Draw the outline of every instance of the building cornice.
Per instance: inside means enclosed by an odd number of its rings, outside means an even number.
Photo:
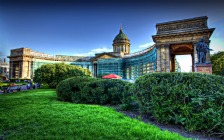
[[[215,29],[216,28],[211,28],[209,29],[202,29],[190,31],[185,32],[173,33],[161,34],[153,35],[152,37],[154,42],[157,42],[158,40],[170,38],[185,37],[200,35],[206,34],[207,35],[208,33],[209,37],[210,38]]]

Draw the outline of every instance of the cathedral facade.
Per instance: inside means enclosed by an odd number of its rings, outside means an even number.
[[[153,40],[155,44],[141,51],[134,53],[130,53],[131,48],[130,41],[127,36],[123,32],[121,27],[119,33],[119,34],[114,37],[113,44],[113,52],[107,52],[95,54],[93,57],[89,56],[75,56],[57,55],[55,56],[47,54],[34,51],[29,48],[20,48],[11,50],[9,58],[10,59],[9,74],[10,78],[17,78],[32,79],[34,75],[34,71],[39,67],[44,64],[49,63],[64,63],[81,66],[83,68],[89,69],[94,77],[99,77],[103,75],[111,73],[116,74],[120,76],[124,79],[135,79],[140,76],[148,73],[157,72],[176,72],[179,66],[176,61],[175,56],[180,55],[190,54],[192,58],[192,67],[192,71],[195,72],[212,73],[210,61],[210,53],[208,52],[206,56],[206,64],[199,64],[198,62],[196,46],[197,43],[202,37],[209,46],[210,40],[209,40],[215,28],[207,28],[207,18],[206,16],[200,17],[156,24],[157,34],[152,36]]]

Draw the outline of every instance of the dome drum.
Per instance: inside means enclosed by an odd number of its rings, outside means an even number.
[[[114,38],[113,43],[113,51],[116,52],[123,52],[125,55],[130,54],[130,41],[127,36],[123,33],[122,28],[120,28],[120,31],[118,35]]]

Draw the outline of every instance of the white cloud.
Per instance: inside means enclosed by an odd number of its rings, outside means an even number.
[[[79,54],[74,54],[71,56],[90,56],[86,53],[81,53]]]
[[[110,48],[105,47],[101,48],[94,49],[87,53],[91,55],[92,54],[105,52],[109,52],[114,51]]]
[[[155,43],[153,42],[149,42],[151,43],[146,43],[139,46],[139,48],[146,48],[151,46]]]
[[[113,48],[102,47],[104,48],[97,48],[90,51],[86,53],[74,54],[74,56],[93,56],[97,53],[110,52],[114,51],[111,49]]]

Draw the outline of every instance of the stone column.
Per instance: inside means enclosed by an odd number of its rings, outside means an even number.
[[[194,51],[191,55],[192,61],[192,72],[194,72],[195,68],[194,70],[195,65],[194,56]]]
[[[175,55],[171,55],[171,68],[170,72],[175,72]]]
[[[19,78],[24,78],[24,70],[25,72],[24,64],[25,62],[24,61],[20,61],[19,64]]]
[[[196,47],[197,47],[197,42],[193,42],[192,46],[193,44],[194,56],[194,64],[197,63],[198,63],[198,59]]]
[[[170,54],[169,47],[170,45],[168,44],[164,44],[166,45],[161,45],[157,46],[157,71],[160,72],[170,72]]]
[[[21,64],[22,66],[21,61],[17,61],[16,63],[17,63],[15,66],[15,72],[17,68],[18,65],[18,77],[16,78],[21,78],[22,72]]]
[[[166,66],[165,67],[166,63],[165,61],[166,59],[166,50],[164,46],[165,45],[162,45],[161,50],[161,72],[165,72]]]
[[[13,78],[13,61],[10,61],[10,66],[9,73],[9,77],[10,79]]]
[[[130,45],[127,45],[127,53],[130,54]]]
[[[22,65],[21,66],[22,70],[22,74],[21,78],[29,78],[30,76],[30,71],[29,73],[30,70],[29,65],[29,61],[22,61]]]
[[[28,61],[28,66],[27,70],[28,68],[27,75],[26,77],[31,78],[30,73],[30,61]]]
[[[167,44],[163,47],[165,47],[165,53],[166,57],[165,62],[165,72],[170,72],[170,48],[169,50],[170,45],[168,44]]]
[[[156,46],[157,56],[157,60],[156,65],[157,69],[156,70],[157,72],[161,72],[161,46],[157,45],[159,46]]]

